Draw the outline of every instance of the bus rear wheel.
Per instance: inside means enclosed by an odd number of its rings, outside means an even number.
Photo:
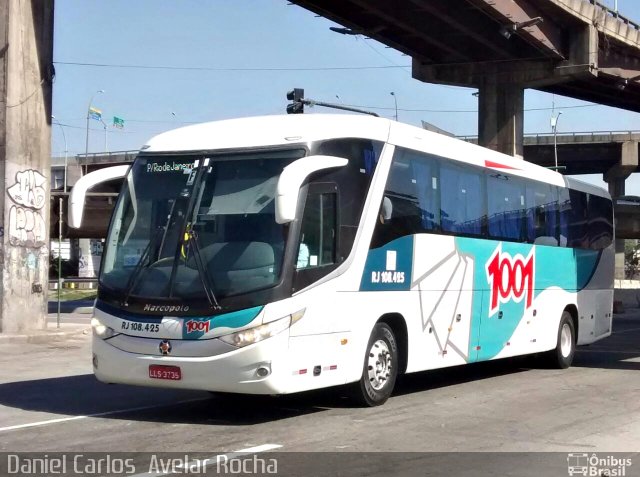
[[[377,323],[374,327],[367,346],[362,376],[358,386],[357,399],[364,405],[372,407],[383,404],[390,396],[394,388],[398,372],[398,351],[396,338],[391,328],[386,323]]]
[[[563,369],[568,368],[571,364],[575,355],[576,341],[576,337],[575,328],[571,314],[567,311],[563,311],[558,330],[557,339],[557,344],[556,348],[548,352],[547,357],[548,363],[553,367]]]

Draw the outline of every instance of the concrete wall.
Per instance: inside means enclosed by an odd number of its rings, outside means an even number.
[[[6,105],[0,119],[0,135],[3,143],[0,152],[0,175],[4,186],[0,201],[2,216],[2,252],[0,256],[1,279],[0,332],[11,333],[46,327],[46,298],[48,278],[48,257],[50,138],[51,96],[52,86],[53,16],[54,2],[50,0],[1,0],[0,5],[0,31],[1,53],[0,100]]]

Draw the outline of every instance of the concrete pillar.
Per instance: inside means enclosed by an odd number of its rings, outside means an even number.
[[[611,168],[604,174],[603,178],[608,184],[608,190],[613,199],[625,195],[625,182],[627,177],[638,168],[638,141],[628,141],[622,144],[620,162]],[[625,249],[625,239],[615,239],[615,279],[625,279],[625,259],[624,255]]]
[[[0,210],[2,226],[2,235],[0,255],[0,333],[16,333],[46,327],[48,275],[49,206],[50,128],[52,83],[53,23],[54,1],[2,0],[0,4],[0,101],[4,104],[0,109],[0,176],[5,181]]]
[[[71,262],[77,264],[72,274],[75,276],[79,276],[79,264],[81,255],[80,244],[80,239],[76,238],[70,238],[70,258]]]
[[[479,89],[479,114],[478,119],[479,145],[522,159],[523,155],[523,126],[524,88],[518,84],[498,82],[497,75],[492,75],[484,79]]]
[[[608,190],[612,198],[616,198],[625,195],[625,188],[626,178],[614,178],[607,181],[608,186]]]
[[[625,239],[615,239],[615,264],[614,279],[625,279]],[[608,189],[610,194],[613,198],[621,196],[625,194],[625,179],[612,179],[608,184]]]
[[[99,272],[103,245],[101,240],[97,239],[79,239],[79,263],[78,276],[82,278],[96,278]]]

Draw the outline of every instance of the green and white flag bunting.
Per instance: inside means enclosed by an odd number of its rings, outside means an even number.
[[[95,120],[100,121],[102,117],[102,111],[99,109],[92,106],[90,106],[89,111],[89,116],[90,118]]]
[[[120,129],[124,128],[124,119],[114,116],[113,119],[113,126]]]

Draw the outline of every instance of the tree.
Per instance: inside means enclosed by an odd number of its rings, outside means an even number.
[[[637,275],[640,270],[640,245],[638,240],[625,240],[625,250],[624,254],[625,258],[625,277],[628,279],[633,279]]]

